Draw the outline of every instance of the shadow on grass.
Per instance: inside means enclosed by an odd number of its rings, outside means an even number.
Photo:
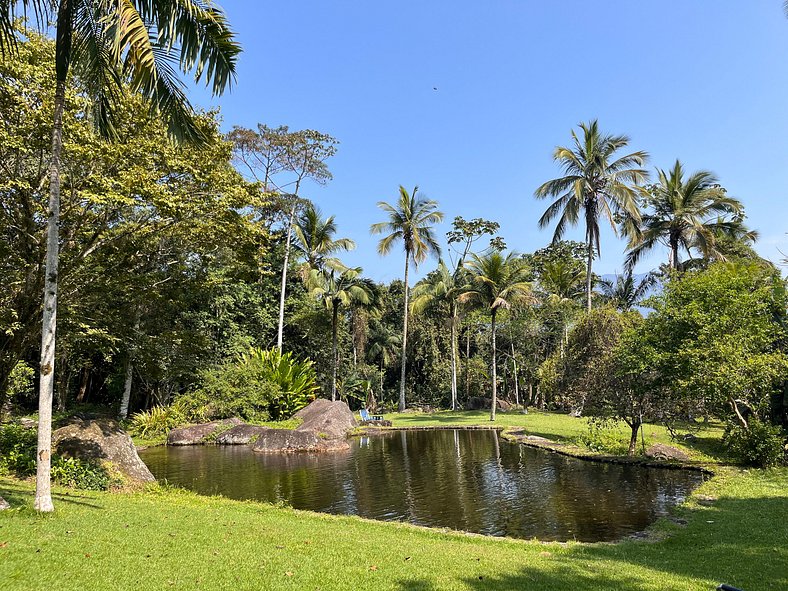
[[[13,484],[7,482],[0,482],[0,495],[10,504],[12,509],[21,508],[32,509],[35,495],[34,490],[26,487]],[[52,496],[54,504],[60,502],[95,509],[104,509],[104,506],[95,504],[96,499],[92,497],[78,493],[53,491]]]

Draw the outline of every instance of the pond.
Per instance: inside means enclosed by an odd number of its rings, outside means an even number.
[[[502,441],[495,431],[438,430],[430,431],[398,431],[372,437],[353,438],[350,451],[319,454],[259,454],[244,446],[155,447],[139,454],[157,478],[205,494],[220,494],[230,498],[285,503],[295,508],[468,531],[487,535],[548,540],[611,541],[642,530],[686,497],[704,478],[699,472],[589,462]]]

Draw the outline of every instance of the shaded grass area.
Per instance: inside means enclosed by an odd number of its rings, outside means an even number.
[[[529,410],[528,414],[517,412],[497,413],[495,422],[489,421],[489,411],[441,411],[433,413],[389,413],[384,418],[391,420],[394,427],[429,426],[471,426],[475,425],[509,427],[522,427],[530,434],[560,442],[580,444],[580,437],[588,432],[589,419],[573,417],[567,414]],[[695,460],[706,462],[725,461],[727,457],[721,443],[721,439],[724,429],[722,424],[714,422],[683,425],[682,433],[693,433],[695,441],[672,440],[668,431],[664,426],[648,424],[643,426],[643,436],[646,446],[656,443],[663,443],[683,449]],[[621,421],[614,427],[622,442],[629,442],[629,428]]]
[[[788,588],[788,469],[749,472],[726,469],[701,487],[700,494],[719,498],[708,507],[692,501],[676,513],[687,521],[685,528],[663,519],[653,530],[658,541],[627,541],[617,544],[558,544],[487,538],[402,525],[316,514],[252,502],[239,502],[160,487],[137,493],[88,493],[55,489],[56,514],[41,516],[32,512],[32,484],[0,477],[0,493],[17,508],[0,513],[0,589],[58,590],[250,589],[496,590],[514,589],[655,591],[712,589],[722,581],[750,591]]]

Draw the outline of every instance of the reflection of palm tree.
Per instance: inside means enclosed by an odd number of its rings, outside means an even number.
[[[338,313],[340,306],[349,306],[353,304],[369,304],[373,296],[374,286],[370,280],[361,277],[362,269],[358,268],[346,268],[342,270],[320,271],[313,269],[310,274],[308,282],[312,294],[322,300],[332,313],[332,401],[336,401],[337,383],[338,345]]]
[[[337,230],[333,215],[323,219],[320,209],[310,204],[299,215],[294,226],[295,241],[294,246],[304,260],[301,270],[302,279],[306,282],[312,269],[338,269],[342,267],[341,262],[332,255],[340,251],[348,251],[356,248],[353,240],[346,238],[334,239]]]
[[[420,313],[431,305],[441,303],[447,304],[449,308],[450,335],[451,347],[451,410],[456,410],[457,402],[457,329],[460,318],[459,311],[459,298],[466,285],[464,269],[459,268],[452,274],[441,259],[436,271],[427,276],[424,280],[415,286],[411,308],[412,313]]]
[[[395,242],[402,240],[405,254],[403,324],[402,343],[402,359],[399,406],[400,411],[405,410],[406,351],[409,309],[409,291],[408,286],[409,264],[412,259],[415,266],[424,261],[430,253],[440,255],[440,248],[433,232],[433,225],[443,220],[443,213],[437,210],[437,202],[418,196],[418,186],[410,193],[401,185],[399,191],[399,198],[395,206],[385,202],[378,202],[378,206],[389,215],[388,221],[374,224],[370,227],[371,234],[387,234],[379,241],[378,252],[383,256],[390,252]]]
[[[727,195],[725,189],[720,186],[716,177],[711,172],[700,170],[686,177],[681,162],[677,160],[670,171],[658,170],[658,182],[641,190],[644,203],[652,211],[643,216],[637,232],[631,237],[626,264],[627,268],[633,268],[640,258],[659,244],[663,244],[669,248],[669,266],[673,269],[680,268],[679,252],[683,248],[688,254],[694,248],[705,257],[716,257],[724,260],[724,255],[717,247],[718,236],[727,236],[751,241],[757,236],[743,225],[743,207],[740,201]]]
[[[528,281],[530,272],[514,252],[505,257],[496,250],[482,256],[474,255],[467,265],[471,275],[472,286],[460,296],[460,301],[472,303],[489,311],[491,320],[492,370],[492,390],[491,421],[495,420],[497,400],[496,325],[497,312],[501,309],[508,309],[514,304],[531,298],[531,285]]]
[[[638,282],[636,282],[632,269],[628,269],[624,275],[616,275],[615,281],[607,280],[602,280],[600,284],[603,297],[620,311],[627,311],[639,305],[648,292],[655,284],[657,280],[655,274],[648,274]]]
[[[615,232],[617,228],[618,217],[623,217],[624,229],[628,231],[640,218],[633,185],[643,181],[648,175],[641,167],[648,157],[646,152],[640,151],[617,157],[616,152],[628,145],[630,140],[627,136],[602,134],[595,119],[587,124],[581,124],[582,139],[572,130],[573,148],[557,147],[553,157],[563,168],[565,175],[542,184],[535,192],[536,198],[557,197],[539,220],[539,226],[544,229],[554,218],[559,217],[554,233],[554,241],[560,240],[568,226],[576,226],[582,213],[585,220],[587,253],[586,276],[587,309],[591,310],[592,284],[592,265],[594,253],[600,254],[600,216],[608,221]]]
[[[152,113],[165,118],[172,137],[201,143],[209,140],[194,117],[182,84],[172,66],[173,60],[185,71],[194,71],[198,80],[203,75],[215,94],[221,94],[230,84],[235,74],[236,59],[240,49],[221,10],[209,4],[192,0],[177,2],[153,0],[144,3],[81,1],[23,0],[4,2],[0,10],[0,53],[14,47],[18,40],[14,25],[17,7],[25,14],[32,14],[49,24],[49,18],[54,17],[55,35],[54,68],[56,76],[55,84],[48,212],[42,333],[37,469],[35,509],[45,512],[53,511],[50,486],[51,452],[51,412],[54,383],[59,252],[62,134],[67,82],[72,65],[78,69],[84,88],[95,103],[94,121],[105,136],[115,136],[113,121],[117,102],[124,92],[123,82],[148,99]]]

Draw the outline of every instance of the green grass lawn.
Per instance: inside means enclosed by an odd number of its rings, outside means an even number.
[[[720,497],[709,507],[690,502],[676,512],[689,522],[683,527],[664,521],[653,528],[660,542],[628,541],[616,544],[539,543],[448,533],[411,526],[308,513],[259,503],[234,501],[156,487],[141,493],[91,493],[55,489],[56,514],[43,516],[32,512],[32,484],[0,478],[0,492],[17,508],[0,513],[0,589],[77,591],[100,590],[222,589],[375,590],[582,590],[616,589],[620,591],[704,590],[724,581],[749,591],[788,589],[788,469],[739,472],[730,470],[701,486],[700,493]]]

